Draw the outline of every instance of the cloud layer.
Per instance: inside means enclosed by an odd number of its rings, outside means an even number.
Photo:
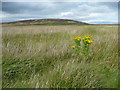
[[[2,5],[2,11],[0,11],[0,17],[2,17],[3,22],[15,21],[20,20],[33,19],[37,19],[54,18],[71,19],[85,22],[95,24],[110,24],[114,23],[114,24],[118,23],[118,3],[116,2],[35,2],[37,3],[29,2],[3,2]]]

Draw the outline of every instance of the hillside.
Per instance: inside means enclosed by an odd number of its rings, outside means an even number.
[[[8,24],[21,25],[86,25],[87,23],[82,22],[73,20],[65,19],[32,19],[34,20],[30,19],[32,20],[27,20],[17,21],[11,22],[1,23],[4,24]]]

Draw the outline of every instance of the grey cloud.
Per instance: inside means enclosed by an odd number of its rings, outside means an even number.
[[[88,20],[97,19],[107,19],[107,21],[112,19],[116,19],[117,15],[117,3],[109,2],[94,2],[96,3],[92,2],[93,3],[89,2],[43,2],[45,3],[41,2],[34,3],[28,2],[3,2],[2,9],[3,13],[5,13],[6,17],[2,19],[7,21],[8,18],[9,22],[11,20],[16,20],[30,18],[61,18],[72,19],[84,21]],[[65,13],[66,12],[70,12],[74,13],[70,15],[61,16],[61,13]],[[93,14],[93,17],[89,15],[92,14]],[[106,16],[110,18],[105,18]],[[79,17],[83,17],[84,18],[79,18]],[[94,15],[95,13],[96,15],[96,16]],[[98,13],[98,17],[97,15]]]
[[[12,14],[17,14],[25,12],[23,13],[28,12],[29,12],[33,11],[34,12],[38,10],[42,10],[41,11],[46,8],[45,6],[41,4],[41,7],[39,4],[35,3],[29,3],[19,2],[21,3],[15,2],[3,2],[2,4],[2,8],[3,12],[9,13]]]

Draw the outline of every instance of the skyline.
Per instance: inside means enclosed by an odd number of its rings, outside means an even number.
[[[2,2],[2,10],[0,12],[0,17],[2,17],[2,22],[9,22],[22,20],[35,19],[68,19],[75,20],[92,24],[118,24],[118,3],[116,2],[35,2],[37,3],[29,2]]]

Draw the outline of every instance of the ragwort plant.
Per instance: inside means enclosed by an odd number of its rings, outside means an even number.
[[[85,34],[83,38],[79,37],[81,36],[75,37],[73,38],[76,45],[70,47],[74,49],[74,51],[73,56],[77,56],[81,53],[88,57],[90,56],[90,44],[93,43],[92,36],[86,36]]]

